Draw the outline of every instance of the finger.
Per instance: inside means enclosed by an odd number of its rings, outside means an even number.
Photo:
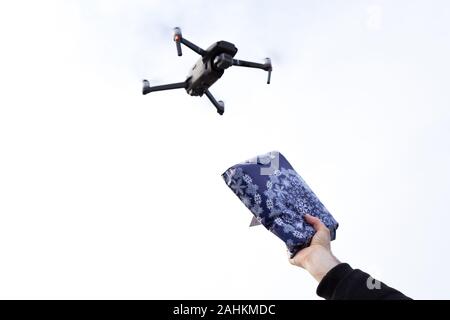
[[[311,224],[316,231],[316,232],[323,231],[328,231],[328,229],[322,221],[318,218],[308,214],[305,214],[305,218],[308,223]]]
[[[308,248],[305,248],[296,253],[294,257],[290,258],[289,261],[292,265],[298,266],[304,268],[304,263],[305,257],[306,257],[308,252]]]
[[[288,259],[291,264],[294,264],[294,259],[295,258],[291,257],[291,254],[289,250],[286,250],[286,251],[288,258]]]

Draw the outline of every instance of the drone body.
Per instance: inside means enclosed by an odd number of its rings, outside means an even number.
[[[210,46],[207,50],[204,50],[182,37],[181,31],[178,27],[174,29],[174,39],[177,48],[178,56],[182,56],[181,44],[185,45],[202,56],[192,68],[184,82],[174,83],[165,85],[151,86],[148,80],[143,80],[143,94],[145,95],[151,92],[165,90],[182,88],[186,89],[187,93],[192,96],[201,96],[205,94],[216,108],[218,112],[221,116],[224,112],[224,102],[216,100],[208,89],[224,74],[225,69],[233,65],[262,69],[268,72],[268,78],[267,82],[269,85],[271,75],[272,67],[270,59],[266,58],[264,64],[234,59],[238,50],[232,43],[225,41],[219,41]]]

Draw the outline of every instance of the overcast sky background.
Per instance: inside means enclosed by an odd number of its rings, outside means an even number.
[[[415,298],[449,298],[450,278],[442,276],[450,269],[450,242],[448,238],[450,185],[450,4],[446,1],[377,0],[339,1],[111,1],[10,1],[0,3],[0,298],[175,298],[315,299],[316,282],[307,272],[289,265],[284,244],[263,228],[248,228],[251,214],[222,181],[220,174],[235,163],[272,150],[281,150],[340,223],[332,249],[337,257]],[[274,68],[271,85],[267,85],[265,71],[233,67],[210,89],[216,98],[226,101],[225,115],[220,117],[206,98],[190,97],[182,90],[141,95],[141,79],[146,78],[154,84],[183,81],[198,56],[184,47],[184,57],[177,57],[171,30],[180,25],[186,38],[204,48],[219,40],[227,40],[239,47],[237,58],[258,61],[271,56]]]

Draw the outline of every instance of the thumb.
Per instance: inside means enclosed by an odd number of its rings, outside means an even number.
[[[308,223],[312,225],[316,232],[324,231],[328,231],[327,227],[325,225],[320,219],[309,214],[305,214],[305,219]]]
[[[330,231],[320,219],[316,217],[314,217],[306,213],[305,218],[305,219],[308,223],[312,225],[316,232],[312,239],[311,244],[311,245],[316,244],[321,245],[327,248],[329,248],[330,244]]]

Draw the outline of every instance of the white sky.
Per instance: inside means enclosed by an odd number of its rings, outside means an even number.
[[[224,183],[219,175],[232,164],[271,150],[281,150],[341,224],[332,250],[341,259],[415,298],[449,298],[450,279],[444,276],[450,268],[448,229],[450,188],[450,61],[450,4],[446,1],[246,1],[164,1],[9,1],[0,1],[0,298],[214,298],[315,299],[316,282],[304,271],[288,264],[284,244],[263,228],[247,228],[251,215]],[[172,27],[181,26],[185,37],[204,48],[218,40],[231,40],[239,49],[237,58],[259,61],[270,55],[274,66],[271,86],[266,85],[266,72],[233,67],[210,90],[226,103],[225,116],[219,117],[206,98],[190,97],[182,90],[141,96],[141,79],[148,78],[154,84],[183,81],[198,57],[184,47],[184,57],[178,58],[172,38]]]

